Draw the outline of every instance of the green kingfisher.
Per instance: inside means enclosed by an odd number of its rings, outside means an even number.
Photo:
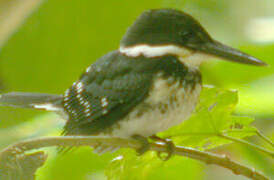
[[[80,78],[62,95],[57,95],[34,93],[21,93],[21,92],[2,94],[0,98],[0,103],[3,105],[19,107],[41,109],[64,114],[66,121],[64,128],[64,135],[84,135],[129,138],[140,136],[146,138],[152,137],[156,134],[180,123],[189,118],[199,100],[200,92],[202,88],[202,81],[199,69],[200,64],[207,59],[213,57],[240,63],[261,66],[267,65],[258,59],[223,44],[213,39],[201,25],[191,16],[181,11],[172,9],[156,9],[143,12],[129,28],[120,43],[119,49],[108,53],[87,68]]]

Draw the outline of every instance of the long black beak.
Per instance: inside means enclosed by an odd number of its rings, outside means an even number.
[[[204,44],[198,49],[201,51],[207,54],[222,58],[222,59],[239,63],[252,65],[261,66],[267,66],[267,64],[260,60],[254,57],[244,53],[240,51],[225,45],[217,41],[212,41]]]

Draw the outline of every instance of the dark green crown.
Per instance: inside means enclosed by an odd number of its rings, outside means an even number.
[[[135,22],[128,30],[121,42],[121,46],[133,46],[139,44],[158,45],[171,44],[181,46],[185,46],[191,48],[191,49],[209,41],[212,41],[211,38],[201,25],[194,18],[187,14],[177,10],[171,9],[160,9],[158,10],[149,10],[144,12]]]

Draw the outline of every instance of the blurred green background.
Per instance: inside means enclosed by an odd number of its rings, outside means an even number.
[[[267,62],[271,66],[264,68],[247,66],[215,60],[207,63],[201,67],[205,84],[212,84],[219,87],[235,89],[239,90],[240,100],[236,114],[256,117],[255,125],[265,134],[273,139],[274,135],[273,127],[274,113],[274,0],[153,0],[140,0],[136,1],[120,0],[95,1],[83,0],[0,0],[0,87],[2,92],[18,91],[31,92],[41,92],[62,94],[79,76],[84,70],[88,66],[98,58],[106,53],[119,47],[119,42],[128,27],[140,13],[147,9],[156,8],[176,8],[189,13],[199,20],[214,38],[234,47],[238,48]],[[63,156],[57,156],[54,149],[49,149],[49,158],[45,166],[38,171],[38,180],[67,179],[75,180],[104,179],[104,169],[115,155],[107,154],[102,156],[94,155],[90,148],[83,147]],[[0,148],[19,140],[34,137],[53,135],[58,135],[64,122],[58,116],[48,113],[30,110],[25,110],[0,107]],[[178,160],[165,164],[147,179],[218,179],[246,179],[243,177],[234,175],[226,170],[215,166],[208,166],[186,158],[179,158]],[[230,145],[223,148],[217,148],[216,152],[228,153],[232,157],[258,169],[270,176],[274,176],[272,169],[273,163],[261,154],[248,148],[237,145]],[[256,138],[249,139],[256,143]]]

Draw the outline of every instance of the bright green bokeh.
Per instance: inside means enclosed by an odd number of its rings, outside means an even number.
[[[170,7],[181,9],[194,15],[206,28],[213,36],[222,41],[234,46],[267,62],[272,66],[265,68],[260,68],[218,61],[210,62],[202,67],[204,82],[208,84],[213,84],[218,87],[238,89],[240,97],[236,112],[247,116],[258,117],[256,122],[267,133],[273,133],[273,123],[258,118],[265,118],[273,122],[274,102],[274,41],[267,44],[251,43],[241,31],[245,22],[255,17],[269,14],[273,16],[270,12],[274,10],[274,3],[266,0],[258,1],[219,0],[141,0],[137,1],[119,0],[98,1],[84,0],[47,0],[33,13],[3,47],[0,52],[0,74],[7,91],[41,92],[61,94],[77,79],[87,66],[106,53],[119,47],[119,42],[127,28],[142,11],[153,8]],[[50,150],[48,162],[38,173],[38,180],[64,179],[82,180],[103,178],[104,170],[115,154],[108,154],[101,156],[93,154],[89,148],[81,148],[73,152],[60,157],[56,155],[54,150]],[[64,122],[57,120],[55,116],[31,110],[25,110],[6,108],[0,108],[0,123],[1,147],[5,146],[20,139],[58,134]],[[198,162],[183,158],[178,158],[149,172],[148,179],[164,179],[177,175],[173,173],[179,172],[178,178],[195,179],[204,179],[212,177],[204,173],[204,166]],[[240,153],[246,154],[248,161],[270,174],[271,168],[263,168],[267,161],[261,158],[261,154],[257,154],[252,151],[242,148]],[[244,2],[253,5],[259,3],[257,9],[252,6],[255,11],[247,11],[242,8]],[[159,172],[166,175],[160,176]],[[160,165],[157,160],[156,165]],[[130,154],[129,158],[134,155]]]

